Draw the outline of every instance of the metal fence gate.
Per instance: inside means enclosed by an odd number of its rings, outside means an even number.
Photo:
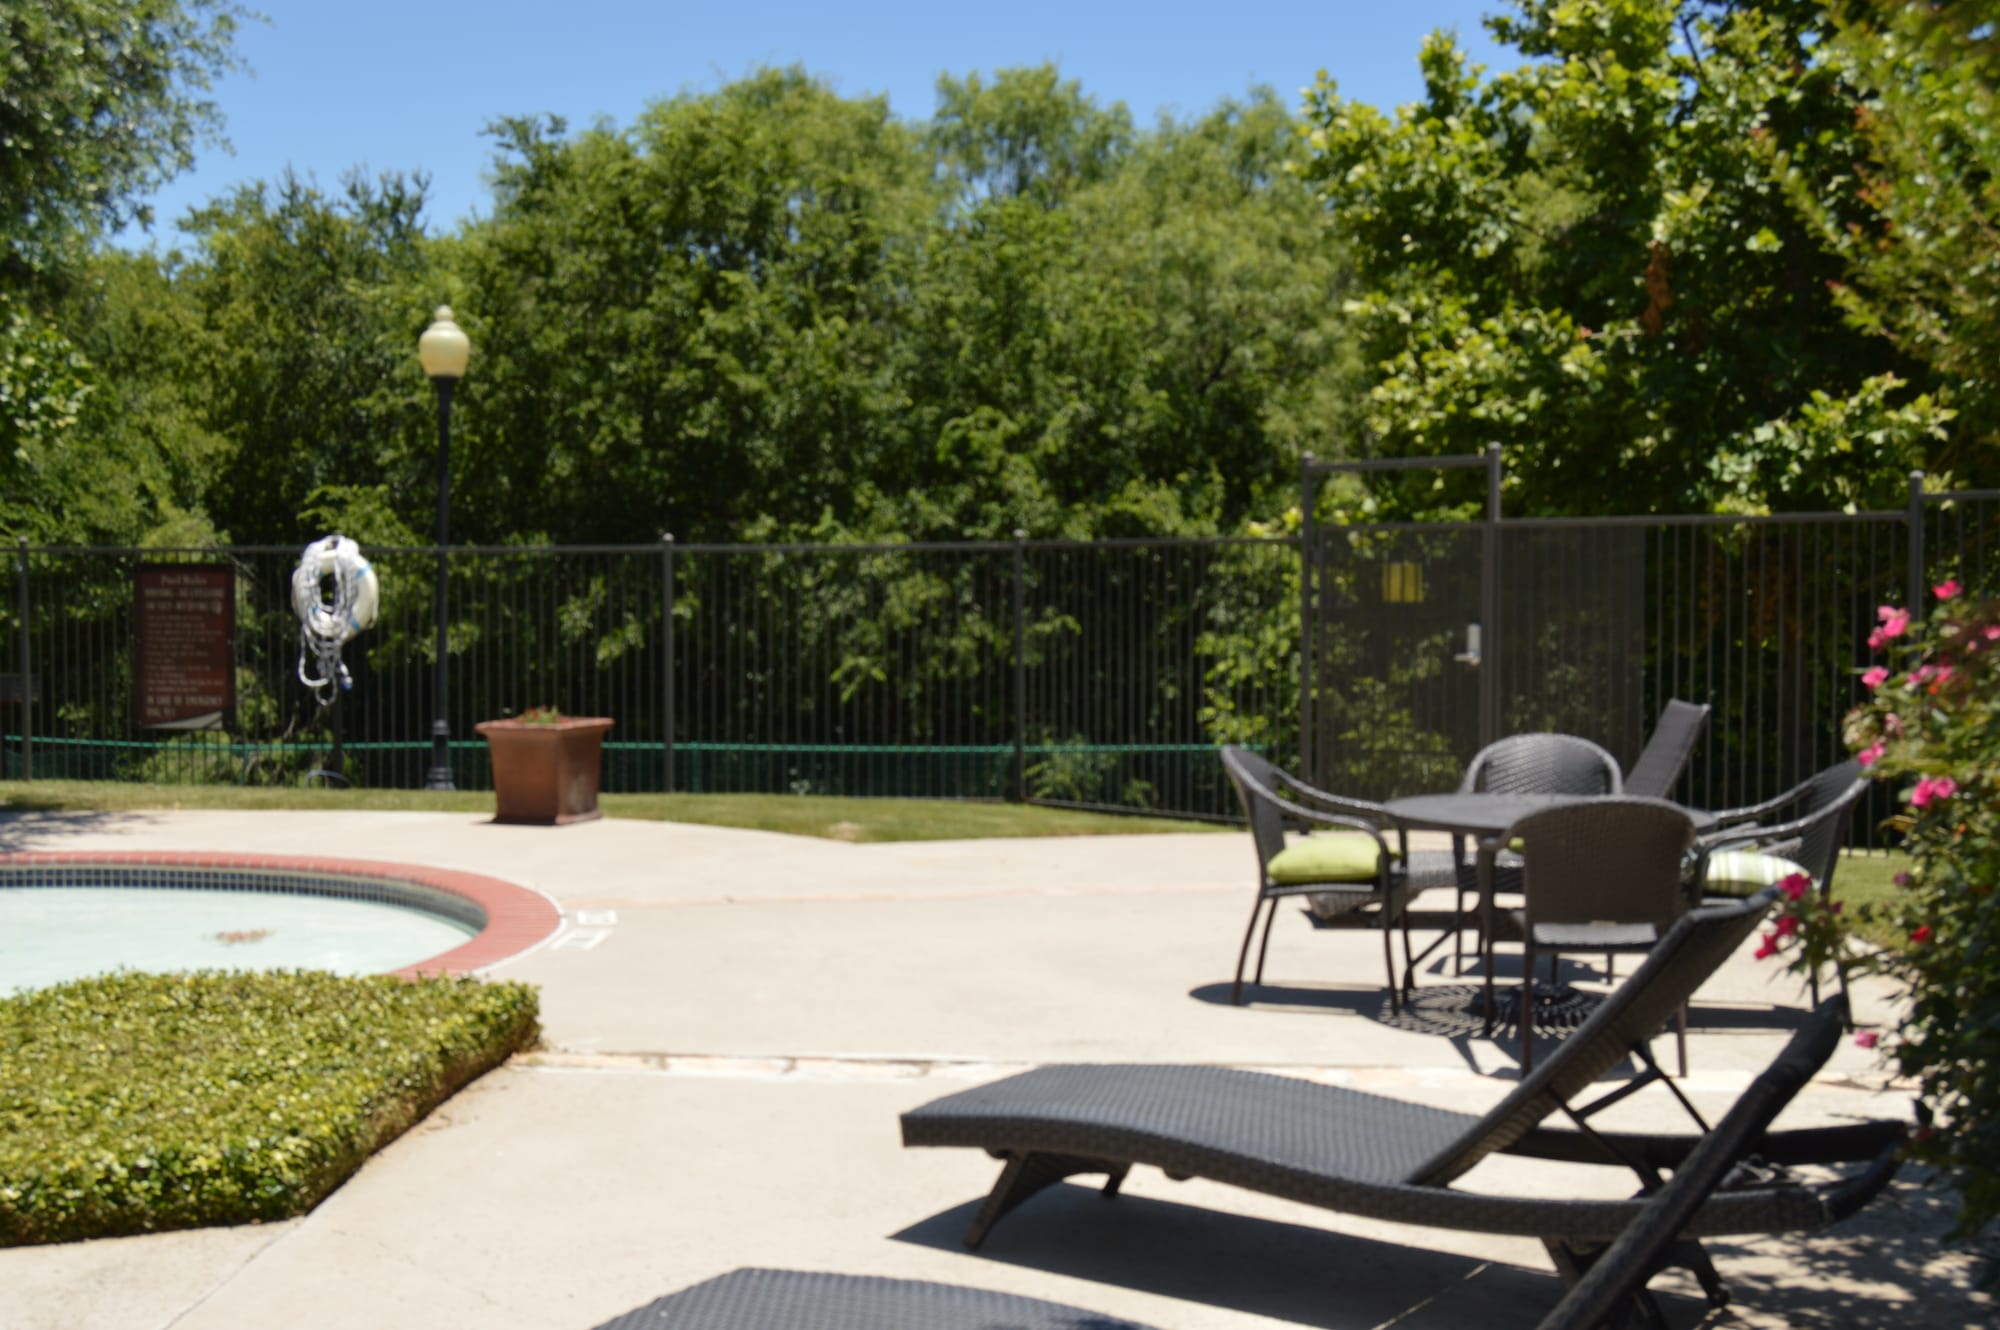
[[[1551,730],[1592,738],[1629,767],[1667,699],[1711,703],[1714,717],[1676,795],[1693,806],[1720,808],[1756,802],[1846,757],[1841,720],[1865,695],[1857,677],[1870,660],[1867,640],[1883,604],[1925,606],[1931,585],[1956,576],[1971,594],[2000,594],[2000,492],[1924,494],[1916,477],[1905,510],[1875,513],[1621,518],[1504,519],[1495,512],[1501,479],[1495,463],[1486,522],[1307,526],[1302,760],[1310,780],[1371,799],[1451,786],[1479,747],[1498,735]],[[1888,805],[1879,799],[1855,818],[1859,839],[1870,842]],[[1306,497],[1320,477],[1352,466],[1307,464]]]

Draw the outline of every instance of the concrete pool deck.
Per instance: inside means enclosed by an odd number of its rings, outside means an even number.
[[[1532,1326],[1562,1291],[1538,1243],[1379,1224],[1140,1169],[1111,1205],[1080,1185],[1045,1194],[970,1254],[957,1241],[998,1167],[976,1152],[902,1149],[899,1111],[1032,1062],[1105,1060],[1198,1062],[1270,1068],[1455,1108],[1482,1109],[1513,1084],[1509,1044],[1415,1016],[1387,1019],[1378,938],[1279,919],[1265,987],[1242,1009],[1228,1005],[1228,981],[1249,901],[1250,850],[1242,834],[859,845],[688,825],[610,819],[558,828],[502,826],[467,813],[179,813],[17,814],[0,820],[0,850],[311,855],[409,864],[499,878],[549,897],[564,913],[553,939],[487,972],[540,985],[547,1046],[465,1089],[306,1217],[278,1224],[0,1251],[0,1324],[11,1330],[217,1330],[247,1326],[583,1330],[656,1296],[741,1265],[784,1266],[931,1279],[1048,1298],[1170,1329]],[[1895,1190],[1848,1224],[1815,1236],[1710,1244],[1737,1302],[1704,1324],[1956,1328],[1993,1319],[1992,1302],[1969,1291],[1976,1261],[1939,1243],[1950,1200],[1911,1169]],[[1705,1108],[1724,1106],[1781,1044],[1803,1001],[1798,980],[1744,953],[1695,1002],[1688,1093]],[[1844,1045],[1788,1121],[1908,1114],[1910,1099],[1864,1050]],[[1540,1185],[1548,1166],[1498,1160],[1474,1185]],[[1704,1322],[1689,1281],[1662,1277],[1676,1325]],[[1857,995],[1863,1021],[1883,1017],[1882,994]],[[1667,1123],[1667,1112],[1634,1102],[1621,1110]]]

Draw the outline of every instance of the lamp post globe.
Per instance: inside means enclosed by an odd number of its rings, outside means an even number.
[[[448,306],[439,306],[417,345],[420,364],[436,390],[438,405],[437,494],[436,527],[437,571],[435,602],[434,717],[432,728],[432,758],[425,782],[425,789],[455,790],[450,764],[446,666],[447,646],[447,571],[450,414],[453,390],[467,369],[471,348],[469,338],[456,323]]]

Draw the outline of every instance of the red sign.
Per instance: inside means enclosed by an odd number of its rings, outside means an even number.
[[[139,727],[192,730],[224,727],[233,722],[235,709],[234,633],[234,568],[227,564],[142,564],[137,568],[135,596],[136,673],[135,708]]]

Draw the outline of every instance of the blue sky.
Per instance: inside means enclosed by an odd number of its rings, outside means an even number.
[[[802,65],[846,96],[887,94],[894,114],[915,121],[931,115],[937,76],[1051,62],[1103,104],[1123,100],[1142,126],[1164,112],[1188,118],[1265,83],[1290,104],[1324,67],[1348,96],[1387,107],[1415,99],[1421,91],[1415,56],[1425,33],[1453,27],[1476,60],[1505,65],[1478,21],[1506,0],[1243,0],[1208,4],[1155,0],[1146,6],[1036,0],[977,6],[878,0],[834,4],[776,0],[691,4],[683,0],[490,0],[483,4],[413,4],[395,0],[247,0],[270,20],[245,26],[238,43],[253,72],[222,79],[215,92],[235,154],[207,147],[194,169],[153,196],[156,238],[170,244],[184,211],[250,180],[275,179],[288,165],[331,190],[347,170],[425,170],[432,179],[428,222],[438,230],[491,208],[485,177],[493,152],[482,127],[498,116],[553,112],[579,128],[603,119],[626,126],[649,102],[678,93],[712,90],[763,65]],[[145,244],[144,234],[128,231],[121,243]]]

